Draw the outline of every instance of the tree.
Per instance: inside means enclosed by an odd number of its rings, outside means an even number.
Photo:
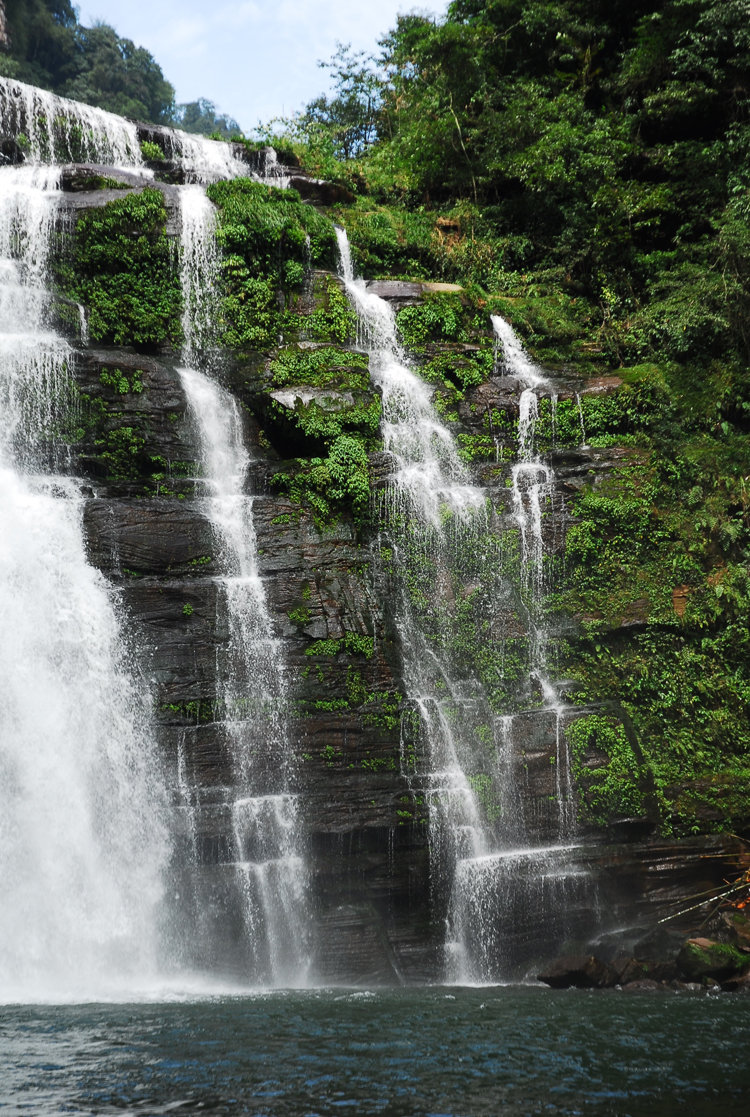
[[[104,23],[97,23],[92,28],[77,27],[75,36],[77,75],[65,83],[59,91],[66,96],[89,103],[128,117],[168,123],[172,118],[174,102],[174,89],[164,78],[161,69],[148,51],[135,45],[131,40],[120,38],[112,27]]]
[[[331,70],[335,92],[333,97],[320,96],[306,106],[300,121],[302,128],[307,124],[320,126],[329,134],[334,154],[341,159],[351,159],[358,155],[377,138],[381,119],[380,112],[382,96],[383,77],[376,68],[375,59],[363,51],[352,51],[351,44],[339,43],[331,61],[318,63],[321,68]]]
[[[175,108],[171,121],[186,132],[203,134],[208,136],[217,135],[224,139],[230,139],[234,136],[241,136],[242,132],[237,121],[225,114],[220,114],[212,101],[200,97],[197,101],[178,104]]]

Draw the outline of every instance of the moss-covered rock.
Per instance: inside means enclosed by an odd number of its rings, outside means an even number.
[[[163,194],[157,189],[147,188],[83,213],[77,220],[71,251],[58,260],[58,276],[65,292],[87,308],[89,333],[93,342],[137,347],[148,351],[164,345],[176,346],[181,341],[181,292],[166,232],[167,214]]]
[[[702,982],[709,978],[720,980],[750,971],[750,956],[732,945],[703,938],[688,939],[681,949],[677,959],[677,963],[681,971],[689,980]]]

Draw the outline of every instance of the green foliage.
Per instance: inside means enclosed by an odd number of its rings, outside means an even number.
[[[576,522],[567,534],[566,587],[555,604],[583,620],[583,630],[564,653],[561,668],[578,681],[572,698],[582,703],[618,701],[629,715],[653,776],[665,823],[679,832],[732,827],[746,816],[750,781],[750,675],[748,668],[750,597],[750,520],[746,478],[750,463],[746,440],[721,419],[723,399],[673,372],[679,391],[671,393],[680,410],[679,421],[669,408],[654,409],[642,428],[649,450],[630,450],[614,476],[579,495],[575,505]]]
[[[330,276],[324,276],[313,285],[317,304],[316,309],[302,321],[303,326],[313,339],[323,342],[346,344],[356,336],[356,316],[338,283]]]
[[[371,659],[374,651],[373,638],[350,631],[347,631],[343,639],[335,639],[315,640],[305,651],[306,656],[321,656],[334,657],[344,652],[348,655],[363,656],[367,659]]]
[[[104,367],[100,373],[100,382],[103,386],[111,389],[119,395],[131,394],[140,394],[143,390],[142,374],[140,370],[136,370],[130,379],[123,370],[116,368],[111,369]]]
[[[637,817],[643,815],[645,805],[644,782],[646,775],[641,758],[635,755],[621,723],[615,717],[592,714],[576,720],[566,727],[565,733],[571,749],[571,768],[577,790],[582,817],[599,825],[605,825],[616,819]]]
[[[85,27],[78,23],[76,9],[66,0],[4,0],[10,40],[10,56],[0,56],[0,72],[117,113],[139,119],[167,122],[172,116],[174,89],[164,79],[161,69],[150,54],[127,39],[119,37],[111,26],[100,22],[91,27]]]
[[[317,124],[321,126],[329,141],[333,153],[338,159],[348,160],[369,145],[376,136],[382,78],[375,67],[375,60],[361,51],[353,51],[350,45],[338,43],[333,60],[318,64],[332,71],[336,96],[330,98],[322,96],[309,103],[302,118],[294,121],[298,133],[303,135]]]
[[[273,386],[303,385],[317,387],[343,387],[364,391],[370,388],[367,355],[343,350],[329,345],[311,349],[294,345],[280,350],[271,362],[270,368]]]
[[[331,395],[324,395],[307,403],[297,400],[293,410],[274,401],[270,407],[270,415],[285,422],[291,422],[314,445],[320,442],[329,447],[344,434],[349,435],[351,440],[356,439],[363,448],[372,442],[378,431],[382,409],[380,398],[372,393],[357,393],[352,402],[350,393],[337,395],[332,391]]]
[[[141,141],[141,152],[145,161],[162,162],[165,158],[163,150],[158,144],[148,141]]]
[[[279,190],[245,178],[212,184],[207,192],[219,209],[217,235],[223,259],[224,306],[223,342],[231,347],[270,348],[283,330],[300,326],[288,310],[309,266],[331,263],[335,248],[335,235],[332,224],[312,207],[304,205],[295,190]],[[279,305],[279,291],[284,296],[284,306]]]
[[[280,473],[275,476],[274,483],[287,492],[291,500],[308,506],[312,511],[317,523],[322,526],[346,507],[351,507],[357,521],[361,523],[369,507],[370,495],[370,469],[368,456],[361,440],[351,435],[343,434],[333,440],[326,458],[297,459],[294,472]]]
[[[180,337],[181,290],[172,264],[166,232],[166,212],[161,191],[148,188],[83,214],[77,221],[72,257],[60,278],[74,299],[88,306],[90,335],[93,341],[149,349],[164,343],[178,344]]]
[[[230,116],[219,113],[214,103],[206,98],[199,98],[197,101],[177,104],[174,108],[170,122],[185,132],[202,134],[217,139],[229,140],[243,137],[239,124]]]
[[[423,350],[429,341],[459,341],[466,340],[463,318],[463,307],[459,297],[447,295],[430,295],[418,304],[405,307],[397,314],[397,326],[402,342],[412,350]]]
[[[95,445],[99,449],[101,461],[106,464],[109,476],[114,480],[134,480],[138,478],[142,470],[141,459],[145,445],[145,439],[137,430],[130,426],[122,426],[110,431],[106,436],[96,441]]]

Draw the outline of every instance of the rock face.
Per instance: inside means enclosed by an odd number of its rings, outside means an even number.
[[[356,424],[377,402],[377,392],[357,379],[365,374],[342,338],[311,341],[304,325],[285,350],[294,363],[335,346],[345,354],[332,380],[276,379],[282,352],[243,348],[215,363],[219,374],[243,407],[260,570],[276,629],[285,645],[295,762],[316,910],[314,971],[321,981],[366,983],[434,980],[443,974],[444,909],[434,903],[439,886],[431,877],[426,804],[404,760],[411,714],[390,582],[378,546],[378,507],[391,463],[374,449],[369,454],[373,499],[367,515],[342,505],[324,517],[293,486],[319,467],[329,422]],[[131,622],[135,653],[151,685],[165,767],[185,833],[194,826],[201,894],[213,914],[212,940],[223,943],[225,969],[241,973],[238,920],[229,897],[231,757],[221,707],[217,663],[230,637],[218,587],[217,543],[205,514],[197,440],[168,341],[131,348],[85,345],[79,333],[74,372],[77,394],[75,467],[91,489],[84,520],[91,559],[115,585]],[[541,979],[595,989],[613,983],[619,972],[610,962],[672,905],[737,870],[739,842],[711,837],[681,844],[656,837],[657,812],[652,788],[631,741],[637,769],[632,799],[620,796],[601,818],[594,811],[609,755],[601,734],[592,733],[576,753],[582,785],[588,793],[574,829],[576,872],[592,884],[573,898],[568,924],[578,949],[597,931],[597,961],[587,951]],[[522,384],[495,371],[476,384],[468,378],[459,392],[447,385],[450,429],[470,449],[480,447],[470,468],[492,504],[492,530],[499,538],[513,523],[512,466]],[[543,846],[559,837],[559,742],[570,721],[609,712],[568,706],[563,716],[542,709],[538,682],[523,676],[517,686],[511,782],[522,790],[525,831],[530,842]],[[562,555],[576,495],[632,459],[634,449],[551,446],[547,456],[556,476],[553,506],[542,527],[551,559]],[[155,184],[142,176],[91,164],[66,167],[61,225],[69,236],[77,217]],[[140,127],[140,140],[158,145],[166,157],[157,186],[165,199],[167,237],[177,233],[177,162],[174,136],[167,129]],[[460,290],[434,290],[435,285],[382,281],[369,287],[401,310],[418,309],[424,297],[461,298]],[[487,624],[519,644],[530,639],[528,620],[511,592],[493,600]],[[465,369],[492,345],[488,321],[485,338],[429,344],[423,360],[450,359],[452,369]],[[317,272],[296,307],[311,320],[334,315],[337,279]],[[601,377],[586,385],[560,379],[556,399],[570,403],[581,390],[605,397],[622,385],[617,377]],[[508,935],[520,958],[538,936],[532,917]],[[644,613],[631,604],[617,622],[621,630],[644,624]],[[268,168],[268,154],[233,151],[259,174]],[[320,203],[333,199],[308,183],[306,196]],[[608,920],[592,920],[591,895]],[[610,926],[628,929],[608,937]]]
[[[687,939],[677,958],[677,964],[682,973],[691,981],[702,981],[709,977],[720,981],[745,975],[750,968],[750,957],[731,945],[702,937]]]
[[[248,415],[246,436],[254,458],[250,479],[262,573],[270,606],[286,648],[295,715],[292,728],[318,915],[316,972],[323,981],[364,983],[434,980],[442,969],[442,929],[432,916],[429,858],[423,812],[402,769],[399,717],[404,710],[399,647],[372,542],[344,519],[320,528],[310,511],[289,500],[272,484],[279,463],[261,444],[258,422]],[[228,795],[233,771],[221,722],[217,718],[217,651],[228,638],[216,586],[215,540],[201,507],[196,442],[177,374],[169,361],[122,350],[81,350],[76,367],[77,385],[90,410],[98,400],[108,409],[78,446],[80,467],[88,476],[94,493],[86,505],[85,522],[91,558],[118,587],[131,622],[144,672],[152,682],[164,756],[179,800],[181,749],[188,778],[202,804],[198,840],[204,871],[215,878],[227,857]],[[624,920],[647,922],[651,912],[704,885],[706,841],[678,847],[653,840],[634,845],[605,845],[601,834],[582,854],[606,906]],[[554,757],[557,731],[552,716],[529,711],[520,718],[518,763],[525,785],[527,823],[536,842],[549,841],[556,824]],[[147,462],[148,476],[112,478],[100,444],[102,429],[115,422],[141,434],[138,462]],[[579,473],[596,465],[596,453],[569,455],[560,482],[574,486]],[[131,384],[137,371],[141,391],[121,392],[102,382],[114,368]],[[367,654],[348,653],[342,643],[348,632],[367,639]],[[584,967],[572,983],[598,988],[602,981]],[[577,916],[582,940],[592,927],[586,903]]]

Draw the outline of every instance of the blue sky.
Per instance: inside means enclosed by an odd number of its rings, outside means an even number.
[[[331,58],[337,41],[351,42],[356,49],[376,50],[377,39],[394,26],[397,13],[415,10],[443,15],[448,0],[426,0],[422,5],[410,0],[214,0],[209,4],[204,0],[78,0],[79,18],[85,26],[99,19],[114,26],[119,34],[148,49],[160,64],[165,76],[176,88],[178,102],[206,97],[215,102],[219,110],[233,116],[246,132],[275,116],[290,114],[327,89],[327,73],[316,66],[317,60]]]

